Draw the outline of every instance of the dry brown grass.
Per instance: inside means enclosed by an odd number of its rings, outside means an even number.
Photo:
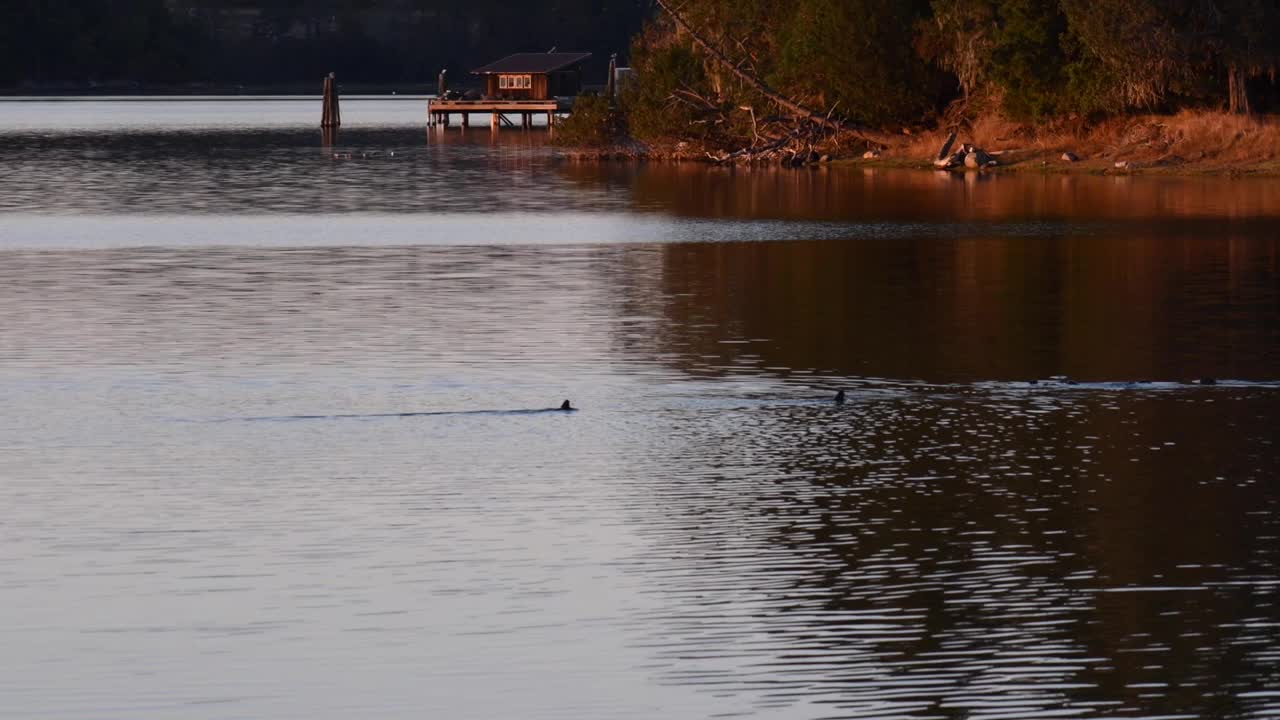
[[[974,144],[998,155],[1005,167],[1115,172],[1115,162],[1129,162],[1129,170],[1226,173],[1280,173],[1280,117],[1248,117],[1209,111],[1183,111],[1173,115],[1148,115],[1114,118],[1090,126],[1078,121],[1065,121],[1037,127],[1011,121],[996,115],[983,115],[961,130],[957,142]],[[935,157],[948,132],[940,130],[904,137],[904,142],[884,153],[887,159],[925,162]],[[1079,156],[1081,162],[1069,163],[1060,159],[1067,150]]]

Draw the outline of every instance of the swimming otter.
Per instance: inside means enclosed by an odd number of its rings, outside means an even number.
[[[571,411],[576,409],[571,406],[570,401],[566,399],[559,408],[559,410],[564,411]]]
[[[839,390],[834,398],[834,403],[839,405],[840,404],[844,404],[846,400],[846,396],[845,392],[842,388],[841,390]]]

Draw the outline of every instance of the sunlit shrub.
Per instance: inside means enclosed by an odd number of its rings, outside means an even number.
[[[625,128],[622,116],[607,97],[583,94],[577,97],[571,114],[557,124],[554,139],[557,144],[576,147],[600,147],[612,144],[625,135]]]

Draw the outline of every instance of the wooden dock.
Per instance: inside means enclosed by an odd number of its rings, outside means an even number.
[[[458,117],[462,128],[470,127],[471,115],[488,115],[490,127],[496,130],[502,126],[531,128],[534,114],[546,114],[548,127],[552,127],[557,116],[571,112],[573,102],[572,98],[555,98],[538,100],[528,99],[485,99],[477,100],[432,98],[428,102],[428,115],[430,126],[448,128],[454,116]],[[510,117],[518,118],[519,124]]]

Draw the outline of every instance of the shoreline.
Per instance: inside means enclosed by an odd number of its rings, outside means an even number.
[[[563,161],[587,163],[682,163],[745,169],[772,168],[795,170],[816,169],[825,167],[858,168],[873,170],[906,170],[922,172],[940,172],[959,175],[1012,175],[1016,174],[1075,175],[1106,177],[1163,177],[1280,178],[1280,161],[1264,159],[1226,164],[1201,161],[1144,164],[1132,161],[1126,167],[1116,167],[1114,162],[1086,158],[1073,162],[1064,161],[1050,153],[1039,153],[992,167],[974,169],[962,167],[945,169],[934,167],[930,161],[916,158],[885,156],[869,159],[853,156],[833,157],[794,164],[775,162],[720,163],[710,158],[675,152],[636,151],[628,146],[599,148],[558,148],[557,155]],[[1007,150],[996,158],[1010,157]]]
[[[904,130],[900,142],[892,146],[875,148],[854,137],[833,137],[827,143],[795,147],[761,156],[728,148],[672,139],[648,144],[628,138],[602,147],[560,147],[561,155],[571,161],[616,162],[693,162],[734,167],[778,167],[797,168],[830,166],[993,174],[1030,173],[1111,176],[1144,176],[1280,177],[1280,118],[1235,115],[1212,111],[1185,111],[1171,115],[1139,115],[1113,118],[1091,126],[1061,127],[1036,127],[1010,122],[997,116],[981,116],[956,129],[955,147],[970,144],[994,159],[995,166],[978,168],[937,168],[933,161],[951,133],[937,128],[912,134]]]
[[[770,152],[753,154],[746,148],[676,138],[647,142],[625,137],[604,146],[555,146],[556,157],[567,162],[690,163],[727,167],[782,167],[791,169],[833,167],[989,174],[1027,173],[1108,176],[1231,177],[1280,178],[1280,116],[1238,116],[1219,111],[1184,111],[1171,115],[1136,115],[1112,118],[1090,126],[1026,126],[992,115],[976,117],[957,131],[956,145],[971,144],[995,159],[995,166],[979,168],[937,168],[932,161],[949,134],[940,128],[912,133],[904,129],[893,146],[869,149],[867,141],[851,136],[833,136],[817,144],[784,146]],[[123,101],[254,101],[258,100],[313,101],[318,92],[280,86],[247,88],[206,87],[205,92],[229,94],[193,94],[190,88],[117,94],[122,89],[117,86],[85,94],[85,88],[18,95],[0,89],[0,103],[100,100]],[[357,86],[344,89],[344,96],[352,99],[417,101],[430,96],[417,93],[398,94],[387,86]]]

